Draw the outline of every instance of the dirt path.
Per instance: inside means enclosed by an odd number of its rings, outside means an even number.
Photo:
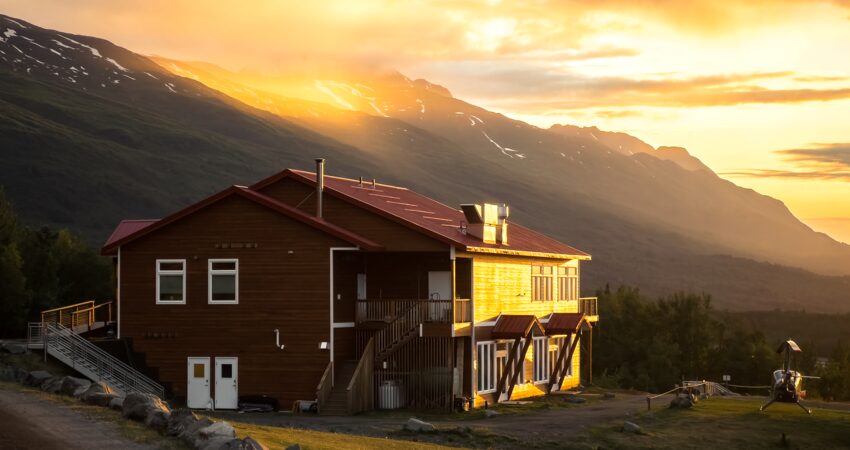
[[[538,439],[554,440],[576,434],[588,426],[594,426],[611,421],[624,420],[646,408],[646,398],[642,395],[618,395],[616,399],[595,401],[588,404],[569,408],[558,407],[550,409],[518,414],[498,415],[490,419],[446,420],[430,417],[426,420],[440,429],[448,429],[458,427],[472,427],[478,429],[485,429],[494,434],[508,436],[526,441],[532,441]],[[378,415],[343,417],[321,417],[306,415],[215,412],[214,416],[227,420],[255,423],[260,425],[286,427],[377,436],[383,436],[401,429],[409,416],[386,416]],[[657,403],[665,408],[670,399],[660,398]]]
[[[140,450],[156,448],[134,443],[122,437],[114,424],[90,419],[62,404],[48,401],[26,393],[0,389],[0,449],[51,449],[55,448],[97,450],[117,449]]]

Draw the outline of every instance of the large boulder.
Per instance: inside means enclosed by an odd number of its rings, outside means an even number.
[[[409,418],[405,424],[403,428],[409,431],[420,432],[426,432],[435,431],[435,427],[431,424],[415,418]]]
[[[170,415],[170,408],[158,397],[152,394],[135,392],[132,392],[125,397],[122,406],[123,417],[139,421],[146,421],[152,411],[162,411],[166,416]]]
[[[178,436],[184,440],[188,445],[194,445],[195,441],[199,438],[199,431],[215,423],[208,418],[198,418],[196,422],[187,421],[185,428]]]
[[[232,426],[227,421],[219,421],[199,430],[196,438],[193,444],[197,449],[210,450],[216,450],[225,445],[236,437],[236,433]]]
[[[96,394],[112,394],[113,390],[106,384],[102,382],[95,382],[90,384],[90,386],[80,395],[80,399],[86,403],[90,403],[89,398]]]
[[[64,377],[53,376],[47,379],[41,384],[40,389],[45,392],[55,394],[59,393],[61,389]]]
[[[12,354],[22,354],[27,352],[27,348],[26,344],[22,343],[12,342],[3,342],[0,346],[5,351]]]
[[[165,431],[168,425],[170,416],[170,411],[167,412],[159,409],[150,409],[147,416],[144,421],[145,425],[149,428],[154,429],[161,432]]]
[[[194,414],[191,410],[181,408],[172,411],[170,415],[166,429],[166,434],[170,436],[178,436],[184,432],[189,426],[195,423],[199,420],[198,416]]]
[[[85,379],[69,376],[67,376],[62,378],[62,383],[60,389],[60,393],[64,395],[77,397],[78,399],[91,385],[91,381]]]
[[[682,393],[677,395],[672,399],[670,404],[670,408],[688,408],[692,407],[694,403],[691,395],[686,393]]]
[[[623,426],[622,431],[628,433],[641,434],[642,430],[640,426],[634,423],[629,421],[625,421]]]
[[[35,371],[29,372],[23,383],[27,386],[37,387],[41,385],[45,381],[52,376],[49,372],[41,370],[37,370]]]
[[[242,441],[241,450],[268,450],[268,447],[253,438],[247,435]],[[300,445],[299,448],[300,450]]]
[[[14,381],[15,374],[14,372],[14,368],[10,366],[0,365],[0,381]]]
[[[93,394],[86,395],[82,398],[84,402],[88,404],[97,406],[108,407],[113,400],[120,399],[123,401],[123,397],[117,394],[113,393],[95,393]]]
[[[115,410],[119,411],[123,411],[123,407],[124,399],[126,399],[122,396],[117,396],[115,397],[110,399],[108,405],[109,408]]]

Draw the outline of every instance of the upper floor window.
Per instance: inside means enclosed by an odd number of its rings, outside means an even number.
[[[558,281],[558,300],[576,300],[578,297],[578,269],[575,267],[557,267]]]
[[[238,290],[238,259],[209,259],[208,301],[211,304],[237,304],[239,299]]]
[[[532,266],[532,300],[539,301],[549,301],[553,299],[553,266],[534,265],[536,266]]]
[[[186,304],[186,259],[162,259],[156,261],[156,304]]]

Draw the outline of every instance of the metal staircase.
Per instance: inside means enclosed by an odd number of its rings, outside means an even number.
[[[73,330],[57,322],[32,323],[30,328],[31,336],[37,333],[41,338],[45,353],[50,355],[79,372],[94,382],[103,382],[119,394],[125,395],[131,392],[142,392],[164,397],[164,387],[118,359],[107,353],[85,339],[76,334]]]

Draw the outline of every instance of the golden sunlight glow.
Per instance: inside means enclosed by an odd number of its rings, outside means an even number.
[[[542,127],[568,123],[630,133],[654,145],[684,146],[723,177],[784,201],[796,215],[814,228],[850,242],[850,96],[850,4],[845,0],[734,1],[620,0],[527,1],[505,2],[485,0],[399,2],[388,0],[298,2],[271,0],[205,3],[157,0],[111,3],[97,0],[61,1],[6,0],[3,12],[50,27],[107,38],[134,51],[188,61],[209,61],[237,72],[242,83],[282,97],[271,106],[258,104],[248,95],[217,87],[244,101],[269,110],[303,110],[296,98],[343,110],[348,108],[317,84],[324,73],[357,70],[396,69],[412,78],[424,78],[449,88],[457,97]],[[830,144],[828,161],[817,144]]]

